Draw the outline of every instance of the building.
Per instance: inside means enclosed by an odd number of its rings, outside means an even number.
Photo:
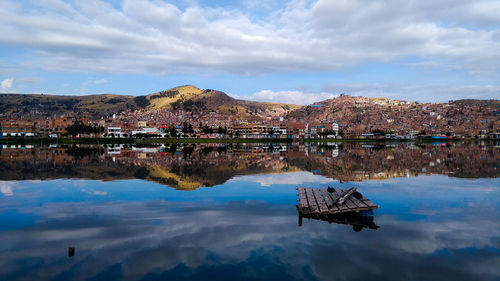
[[[110,137],[115,137],[119,138],[123,136],[122,135],[121,127],[108,127],[107,130],[107,136]]]

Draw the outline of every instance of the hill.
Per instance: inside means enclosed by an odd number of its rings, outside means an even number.
[[[70,114],[87,115],[95,117],[108,116],[114,113],[121,112],[127,110],[135,110],[140,108],[136,103],[133,96],[104,94],[100,95],[78,96],[62,96],[38,94],[0,94],[0,115],[35,117],[47,117],[55,115],[66,115]]]
[[[345,95],[306,106],[281,103],[268,103],[235,99],[220,91],[209,89],[203,90],[191,85],[187,85],[142,96],[114,95],[68,96],[8,94],[0,94],[0,117],[10,117],[37,118],[58,115],[71,115],[86,116],[93,118],[110,117],[114,114],[120,115],[122,119],[134,118],[138,120],[152,118],[151,112],[156,112],[155,118],[166,117],[160,122],[187,121],[193,124],[203,123],[210,125],[223,123],[228,124],[232,121],[270,121],[284,118],[286,122],[316,123],[324,121],[338,121],[340,131],[348,136],[358,136],[365,133],[396,134],[402,135],[422,133],[429,134],[453,133],[455,135],[470,135],[485,134],[498,131],[500,127],[498,112],[500,105],[499,100],[459,100],[446,103],[423,103],[382,98],[371,98]],[[171,116],[182,116],[177,118]]]
[[[191,85],[187,85],[170,89],[165,91],[158,92],[141,98],[140,104],[148,110],[163,109],[179,110],[179,109],[196,112],[204,112],[217,111],[222,114],[232,115],[238,118],[257,119],[262,116],[282,116],[293,110],[301,108],[301,106],[283,103],[276,103],[258,102],[235,99],[220,91],[208,89],[203,90]]]
[[[127,111],[145,110],[143,111],[167,109],[171,110],[182,110],[205,113],[216,111],[222,114],[230,115],[251,120],[260,120],[262,116],[282,116],[293,110],[301,108],[301,106],[282,103],[271,103],[248,101],[232,98],[223,92],[209,89],[205,90],[189,85],[174,88],[143,96],[115,95],[108,94],[83,96],[65,96],[34,94],[0,94],[0,115],[31,117],[75,114],[80,115],[87,115],[94,118],[107,117]]]
[[[317,122],[325,120],[334,120],[338,122],[341,130],[353,135],[357,135],[369,132],[378,132],[382,133],[415,131],[430,134],[446,132],[452,132],[465,135],[471,132],[477,132],[483,130],[487,132],[499,130],[500,122],[496,114],[500,105],[499,100],[459,100],[446,103],[423,103],[408,101],[394,100],[386,98],[372,98],[344,95],[335,98],[319,102],[291,111],[286,117],[289,121],[306,122]]]

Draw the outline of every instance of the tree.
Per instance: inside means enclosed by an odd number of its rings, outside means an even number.
[[[206,134],[210,134],[214,132],[213,131],[212,128],[208,127],[208,126],[206,123],[203,128],[203,132]]]
[[[221,127],[220,125],[218,128],[218,134],[225,134],[226,133],[226,129]]]
[[[176,101],[171,103],[172,108],[175,110],[179,109],[182,103],[182,101],[178,100]]]
[[[170,127],[169,132],[171,136],[171,137],[175,138],[177,135],[177,129],[176,131],[175,126],[171,126],[173,127]]]
[[[387,133],[380,129],[374,129],[376,130],[372,130],[372,133],[375,135],[384,135]]]

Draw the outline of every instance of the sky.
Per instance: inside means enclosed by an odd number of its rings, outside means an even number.
[[[500,0],[412,0],[408,1],[386,0],[243,0],[239,1],[179,0],[170,1],[152,0],[32,0],[1,0],[0,5],[0,93],[39,93],[65,95],[111,94],[144,95],[182,85],[193,85],[205,89],[217,89],[239,99],[307,104],[345,94],[430,102],[442,102],[464,98],[497,99],[500,95]]]

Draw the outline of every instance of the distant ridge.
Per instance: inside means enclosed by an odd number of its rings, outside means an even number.
[[[99,95],[77,96],[46,95],[36,94],[0,94],[0,115],[9,115],[31,117],[75,114],[80,115],[87,115],[94,118],[107,117],[127,111],[146,110],[183,110],[201,112],[217,111],[223,114],[229,114],[242,118],[256,119],[259,112],[271,111],[278,115],[284,115],[295,109],[302,108],[299,105],[250,101],[235,99],[220,91],[208,89],[203,90],[191,85],[185,85],[143,96],[115,95],[105,94]]]
[[[235,99],[220,91],[209,89],[201,89],[192,85],[185,85],[142,96],[117,95],[107,94],[83,96],[67,96],[32,94],[0,94],[0,117],[32,118],[36,119],[54,116],[69,115],[86,116],[94,119],[111,117],[115,114],[140,111],[151,111],[164,110],[175,111],[184,110],[204,115],[213,112],[226,116],[231,120],[240,120],[252,122],[282,118],[290,122],[315,123],[325,121],[337,121],[342,130],[348,128],[361,132],[400,130],[408,129],[422,131],[432,130],[433,127],[445,130],[449,127],[470,129],[484,127],[489,131],[499,131],[500,122],[497,115],[500,104],[499,100],[478,100],[470,99],[451,101],[447,103],[423,103],[382,98],[372,98],[344,95],[305,106],[291,104],[260,102]]]

